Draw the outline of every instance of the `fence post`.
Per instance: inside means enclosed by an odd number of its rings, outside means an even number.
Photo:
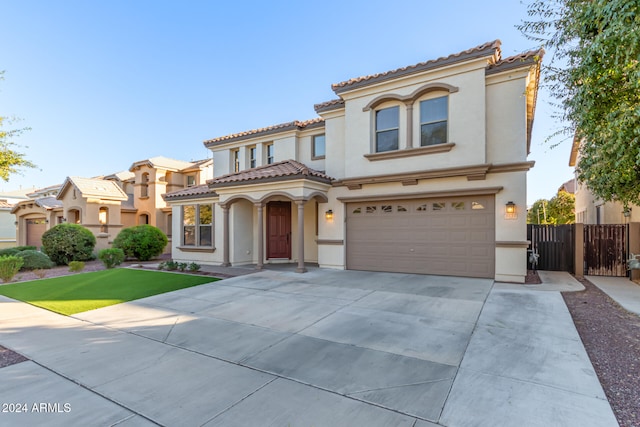
[[[628,238],[629,252],[635,254],[640,254],[640,223],[634,222],[629,224],[629,231]],[[640,270],[630,270],[630,280],[636,280],[640,279]]]
[[[575,247],[574,272],[575,276],[579,277],[583,277],[584,273],[584,223],[575,223]]]

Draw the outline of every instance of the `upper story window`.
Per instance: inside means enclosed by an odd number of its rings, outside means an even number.
[[[196,179],[195,175],[189,175],[186,177],[187,187],[192,187],[196,185]]]
[[[324,134],[320,135],[316,135],[312,137],[312,159],[321,159],[325,158],[325,135]]]
[[[274,163],[274,147],[273,143],[266,145],[266,150],[267,164],[271,164]]]
[[[375,143],[376,152],[382,152],[396,150],[399,148],[399,106],[394,106],[376,111],[375,116],[375,121],[376,139]]]
[[[250,147],[249,150],[249,167],[251,168],[255,168],[257,165],[257,161],[256,154],[257,152],[256,147]]]
[[[149,196],[148,192],[149,178],[149,174],[147,173],[143,173],[141,177],[141,197],[147,197]]]
[[[237,149],[232,151],[232,162],[233,172],[237,173],[238,172],[240,171],[240,160],[239,149],[238,151]]]
[[[448,102],[448,96],[425,100],[420,102],[420,120],[421,142],[421,146],[427,146],[446,143],[447,141]]]

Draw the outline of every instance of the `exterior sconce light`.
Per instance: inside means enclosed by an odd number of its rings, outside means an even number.
[[[514,202],[510,201],[506,203],[505,208],[505,219],[517,219],[517,212],[516,205]]]
[[[331,221],[333,218],[333,211],[330,209],[325,212],[325,219],[329,221]]]
[[[15,221],[14,224],[16,227],[18,225],[18,221]]]
[[[623,214],[625,218],[629,218],[631,214],[631,208],[627,207],[625,207],[623,211]]]

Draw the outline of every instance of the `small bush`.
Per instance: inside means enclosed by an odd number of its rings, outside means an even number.
[[[82,261],[72,261],[68,263],[69,267],[69,271],[72,272],[78,272],[83,271],[85,267],[85,263]]]
[[[0,257],[5,256],[14,256],[19,252],[21,252],[18,249],[14,248],[6,248],[4,249],[0,249]]]
[[[201,268],[202,267],[198,264],[194,262],[192,262],[188,264],[188,270],[192,272],[196,272],[200,270]]]
[[[18,251],[32,250],[36,250],[39,249],[35,246],[16,246],[16,247],[12,249],[14,249]]]
[[[59,224],[43,233],[42,238],[42,249],[56,265],[68,265],[72,261],[86,261],[94,259],[93,250],[96,243],[96,238],[88,229],[77,224],[67,223]]]
[[[181,262],[182,263],[178,263],[178,267],[179,271],[183,272],[187,269],[188,265],[187,263]]]
[[[123,229],[114,240],[112,247],[122,249],[127,257],[135,258],[141,261],[147,261],[161,254],[168,242],[166,235],[159,228],[149,225],[141,225]]]
[[[163,270],[165,267],[165,262],[160,262],[157,267],[158,270]]]
[[[15,256],[5,256],[0,258],[0,277],[5,283],[11,281],[18,272],[23,265],[24,261],[21,257]]]
[[[178,269],[179,263],[176,262],[172,260],[168,260],[170,261],[165,262],[165,268],[169,271],[174,271]]]
[[[45,254],[41,252],[34,250],[24,250],[17,253],[16,256],[20,257],[25,261],[21,269],[24,270],[49,269],[53,267],[54,264],[49,257]]]
[[[108,249],[103,249],[98,253],[98,257],[102,262],[107,269],[113,268],[121,264],[125,260],[125,255],[122,249],[116,248],[112,248]]]

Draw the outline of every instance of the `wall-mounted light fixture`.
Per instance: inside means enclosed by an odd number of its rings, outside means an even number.
[[[627,207],[625,207],[623,211],[623,215],[625,218],[629,218],[631,214],[631,208]]]
[[[333,219],[333,211],[330,209],[325,212],[325,219],[329,221]]]
[[[510,201],[506,203],[505,208],[505,219],[517,219],[517,209],[516,204],[512,201]]]

